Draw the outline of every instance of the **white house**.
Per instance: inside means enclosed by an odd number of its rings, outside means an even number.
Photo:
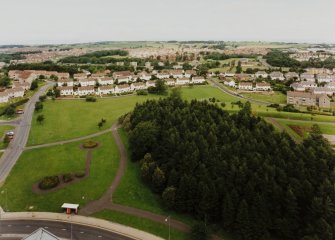
[[[138,90],[142,90],[147,89],[147,87],[145,83],[139,82],[137,83],[132,83],[130,86],[131,90],[135,91]]]
[[[268,76],[268,74],[264,71],[259,71],[255,73],[256,78],[267,78]]]
[[[301,81],[300,84],[307,89],[316,88],[317,86],[318,85],[314,82],[316,81]]]
[[[236,82],[233,80],[226,80],[225,82],[224,80],[224,85],[232,87],[236,87]]]
[[[196,74],[196,71],[192,70],[186,70],[184,76],[188,78],[191,78],[192,76],[196,76],[197,72]]]
[[[99,95],[103,95],[114,94],[115,92],[115,90],[113,86],[109,85],[104,85],[106,86],[100,86],[98,89],[98,93]]]
[[[9,98],[23,97],[24,95],[24,89],[21,87],[17,87],[19,88],[14,88],[5,90],[5,93],[7,93]]]
[[[146,82],[146,86],[147,88],[150,87],[155,87],[156,86],[156,82],[153,80],[148,81]]]
[[[78,81],[81,87],[91,86],[95,86],[96,82],[96,80],[92,78],[89,78],[85,79],[79,79],[79,81]]]
[[[184,76],[183,70],[170,70],[170,75],[174,77],[172,78],[183,78]]]
[[[256,83],[256,85],[255,90],[258,91],[270,91],[271,89],[271,85],[268,83],[262,82],[264,83]]]
[[[65,86],[73,87],[74,86],[74,82],[72,80],[68,79],[60,79],[57,81],[57,85],[58,87]]]
[[[111,85],[115,82],[114,81],[112,77],[103,77],[105,78],[100,78],[98,79],[98,83],[101,85]]]
[[[129,85],[127,84],[122,84],[124,85],[119,85],[115,86],[115,93],[122,93],[131,92],[131,89]]]
[[[8,93],[4,92],[0,92],[0,103],[4,103],[8,102],[9,98]]]
[[[160,79],[165,79],[170,77],[170,73],[168,71],[164,70],[165,71],[161,71],[161,72],[156,74],[156,77]]]
[[[151,74],[144,72],[140,74],[139,77],[141,80],[147,81],[151,80],[152,76]]]
[[[299,80],[299,76],[298,73],[294,72],[289,72],[285,74],[285,78],[288,80],[292,79],[296,79]]]
[[[335,90],[335,82],[332,82],[327,84],[326,85],[325,87]]]
[[[278,80],[283,81],[285,80],[284,75],[280,72],[273,72],[271,73],[270,74],[270,78],[273,80]]]
[[[93,86],[81,86],[83,87],[79,87],[77,91],[78,95],[80,96],[93,95],[95,94],[95,90]]]
[[[234,77],[235,75],[235,73],[225,72],[223,75],[226,77]]]
[[[293,91],[305,91],[306,90],[305,86],[300,83],[294,83],[289,86],[291,87],[295,90]]]
[[[30,89],[31,84],[27,82],[22,83],[15,81],[14,80],[12,87],[13,88],[17,88],[21,87],[22,88],[26,91]]]
[[[74,94],[73,87],[69,86],[62,86],[57,88],[60,90],[60,95],[63,96],[70,96]]]
[[[87,77],[87,73],[77,73],[73,75],[73,78],[77,80],[84,79],[88,78]]]
[[[322,74],[318,74],[317,77],[318,83],[327,82],[325,83],[334,82],[335,80],[335,75]]]
[[[176,83],[174,84],[179,85],[185,85],[190,84],[190,79],[185,77],[181,77],[183,78],[177,78]]]
[[[175,84],[175,80],[173,79],[165,79],[165,82],[167,86],[174,86]]]
[[[251,82],[240,82],[238,88],[242,90],[246,90],[251,91],[253,90],[253,83]]]
[[[117,80],[119,84],[122,83],[127,83],[133,79],[133,76],[131,72],[129,71],[121,71],[117,72],[114,72],[113,75],[114,80]]]
[[[329,96],[332,96],[334,93],[334,89],[329,88],[325,87],[315,87],[317,88],[313,88],[312,91],[313,94],[325,94]]]
[[[311,81],[315,81],[315,77],[314,74],[303,73],[300,75],[300,79],[302,80]]]
[[[192,76],[192,80],[191,83],[194,84],[202,84],[206,82],[205,78],[201,76],[194,76],[193,78]]]

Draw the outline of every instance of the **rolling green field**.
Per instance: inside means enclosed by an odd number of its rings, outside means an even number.
[[[74,202],[78,203],[82,206],[91,200],[99,199],[111,183],[116,172],[119,162],[119,154],[115,143],[111,134],[109,133],[93,139],[99,142],[101,146],[93,151],[92,156],[91,172],[89,177],[79,182],[67,186],[54,192],[36,194],[32,192],[32,186],[45,176],[59,175],[65,173],[82,171],[85,169],[86,151],[80,149],[80,145],[84,142],[78,142],[50,147],[25,151],[13,168],[5,183],[0,189],[0,204],[5,210],[12,211],[42,211],[61,212],[60,206],[65,202]]]
[[[137,103],[143,102],[149,99],[160,98],[156,95],[140,96],[132,95],[130,96],[126,96],[101,99],[94,103],[80,99],[76,100],[65,100],[47,101],[45,102],[43,111],[34,114],[32,122],[32,126],[28,141],[28,145],[34,145],[52,142],[84,136],[109,128],[120,116],[132,110]],[[218,89],[207,85],[208,86],[200,86],[186,87],[182,88],[182,97],[187,100],[196,99],[202,100],[214,97],[222,101],[228,102],[236,100],[234,97],[224,94]],[[37,116],[41,114],[45,115],[45,120],[42,125],[38,124],[36,120]],[[103,118],[107,120],[106,124],[100,130],[96,124]]]
[[[169,229],[168,225],[157,223],[150,220],[145,219],[137,217],[114,211],[108,210],[104,210],[102,211],[94,214],[93,216],[99,218],[122,224],[148,232],[165,239],[168,239],[169,235]],[[189,234],[178,231],[172,228],[171,227],[170,235],[171,233],[170,238],[173,239],[178,240],[182,240],[189,239]]]
[[[286,95],[280,92],[275,92],[272,94],[265,94],[250,92],[252,93],[242,93],[243,96],[253,99],[263,101],[274,103],[283,104],[287,103],[286,102]]]

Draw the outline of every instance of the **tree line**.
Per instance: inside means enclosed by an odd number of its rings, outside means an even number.
[[[334,208],[335,198],[335,155],[331,146],[322,136],[318,127],[314,126],[311,134],[302,144],[296,144],[287,133],[280,133],[262,119],[251,114],[250,103],[245,103],[241,111],[231,115],[213,103],[194,100],[190,102],[183,101],[175,90],[170,97],[158,100],[149,100],[141,104],[137,104],[134,111],[120,119],[128,133],[132,161],[140,161],[141,174],[143,181],[156,193],[160,195],[163,203],[169,208],[179,212],[191,214],[206,223],[216,223],[242,240],[265,239],[276,237],[281,239],[326,240],[335,238]]]

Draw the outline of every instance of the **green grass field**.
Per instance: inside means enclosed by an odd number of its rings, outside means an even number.
[[[132,110],[137,103],[143,102],[149,99],[160,98],[156,95],[140,96],[132,95],[130,96],[116,97],[105,99],[98,99],[98,101],[94,103],[79,99],[77,100],[66,100],[46,101],[44,104],[44,108],[41,112],[33,114],[32,127],[28,141],[28,145],[34,145],[52,142],[84,136],[100,131],[97,125],[102,118],[107,120],[106,124],[100,129],[103,130],[109,128],[120,116]],[[222,101],[230,102],[237,99],[221,92],[219,89],[207,85],[205,86],[182,87],[182,95],[185,100],[198,99],[202,100],[214,97]],[[45,115],[45,120],[42,125],[38,124],[36,120],[37,116],[41,114]]]
[[[115,143],[111,134],[109,133],[93,139],[99,142],[102,145],[92,153],[92,159],[91,172],[89,177],[79,182],[67,186],[54,192],[39,194],[32,193],[32,186],[45,176],[58,175],[70,172],[83,171],[85,168],[86,152],[79,148],[82,142],[78,142],[39,149],[30,150],[26,150],[15,165],[5,183],[0,189],[0,204],[5,210],[14,211],[42,211],[61,212],[60,206],[65,202],[71,202],[78,203],[82,206],[90,200],[99,199],[112,182],[119,163],[119,154]]]
[[[272,94],[264,94],[256,92],[252,92],[248,93],[242,93],[243,96],[253,99],[263,101],[269,102],[273,103],[284,104],[286,103],[287,99],[286,95],[280,92],[275,92]]]
[[[168,240],[169,234],[169,229],[168,225],[157,223],[150,220],[145,219],[129,215],[114,211],[108,210],[104,210],[95,214],[92,216],[99,218],[122,224],[148,232]],[[171,228],[170,235],[170,239],[181,240],[190,239],[189,234],[181,232]]]

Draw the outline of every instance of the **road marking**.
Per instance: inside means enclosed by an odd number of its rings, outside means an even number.
[[[102,238],[101,234],[100,236],[99,234],[98,238]]]
[[[11,227],[13,225],[8,225],[8,227]]]
[[[43,228],[48,229],[47,225],[46,227]]]
[[[83,234],[85,232],[82,231],[79,233]]]
[[[27,228],[31,227],[29,226],[31,225],[26,225]]]
[[[66,231],[68,229],[64,229],[63,227],[62,231]]]

